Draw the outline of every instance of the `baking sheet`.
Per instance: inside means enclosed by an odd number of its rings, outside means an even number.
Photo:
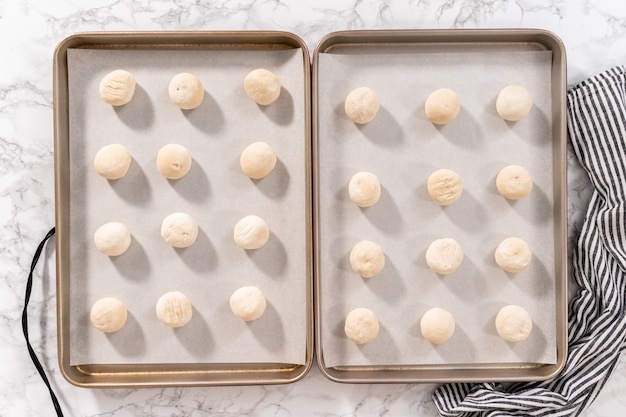
[[[553,364],[557,361],[556,336],[552,115],[552,52],[521,44],[475,44],[471,45],[445,44],[403,47],[383,44],[361,48],[339,48],[317,55],[318,241],[320,340],[325,367],[436,364]],[[533,332],[525,342],[508,343],[498,337],[493,323],[498,310],[506,304],[518,304],[527,309],[533,318]],[[432,239],[453,237],[462,245],[466,257],[455,273],[441,277],[427,268],[424,255]],[[495,113],[495,99],[501,88],[511,83],[525,86],[533,96],[534,106],[528,117],[517,123],[504,122]],[[520,274],[507,274],[496,265],[492,255],[499,241],[509,236],[518,236],[528,241],[534,256],[531,267]],[[363,239],[376,240],[386,253],[386,266],[379,275],[367,281],[351,271],[347,255],[354,244]],[[459,202],[443,208],[432,202],[424,185],[429,174],[440,167],[454,169],[464,180],[464,192]],[[344,96],[357,86],[371,86],[378,94],[382,105],[374,122],[359,127],[348,120],[343,111]],[[429,92],[442,87],[454,89],[460,97],[462,108],[458,118],[451,124],[439,127],[428,122],[422,109]],[[498,170],[509,164],[523,165],[533,174],[534,192],[524,200],[510,202],[501,197],[494,186]],[[376,341],[358,346],[345,337],[343,327],[345,315],[355,307],[368,307],[378,315],[382,327]],[[449,310],[456,319],[456,333],[446,344],[432,345],[421,336],[419,321],[424,312],[435,305]],[[348,180],[358,171],[371,171],[380,178],[383,189],[380,201],[373,207],[362,209],[350,202],[347,191]]]
[[[304,72],[301,50],[233,50],[223,49],[163,50],[68,49],[68,68],[71,171],[70,222],[70,364],[209,363],[245,363],[260,362],[304,364],[307,338],[307,273],[306,158]],[[160,237],[160,223],[165,216],[176,211],[186,211],[198,220],[200,232],[197,242],[188,249],[175,249],[165,244]],[[130,310],[127,325],[115,334],[103,334],[89,324],[89,310],[94,301],[106,295],[122,299]],[[240,172],[239,156],[244,147],[260,139],[272,145],[279,159],[275,170],[264,180],[251,180]],[[246,96],[242,83],[247,72],[258,67],[270,68],[280,79],[283,87],[279,101],[268,107],[258,106]],[[106,73],[119,67],[134,73],[138,85],[132,102],[116,109],[101,101],[97,85]],[[107,182],[93,170],[92,161],[97,150],[108,143],[122,143],[134,157],[127,177]],[[170,329],[160,323],[154,314],[157,299],[168,290],[185,292],[194,306],[193,319],[184,328]],[[170,78],[180,72],[192,72],[201,79],[206,90],[203,104],[195,110],[183,111],[170,104],[167,88]],[[269,303],[263,318],[249,324],[233,317],[228,304],[231,293],[244,284],[261,287]],[[128,225],[134,239],[127,253],[112,259],[98,252],[92,243],[94,229],[109,221],[121,221]],[[194,163],[187,177],[171,182],[157,174],[155,160],[159,148],[168,143],[180,143],[191,151]],[[266,220],[272,233],[267,246],[255,251],[245,251],[234,244],[231,231],[236,222],[247,214],[257,214]]]

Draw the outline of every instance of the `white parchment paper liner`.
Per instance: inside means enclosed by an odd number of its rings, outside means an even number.
[[[304,72],[301,50],[72,50],[68,51],[69,80],[71,175],[71,240],[70,365],[87,364],[164,363],[233,363],[266,362],[304,364],[306,348],[306,282],[307,220],[305,214],[306,180],[305,163],[306,158]],[[199,222],[200,232],[196,244],[186,249],[175,249],[164,243],[159,234],[162,218],[176,211],[188,212]],[[97,87],[104,74],[120,67],[134,74],[138,85],[132,102],[116,109],[100,100]],[[117,333],[104,334],[96,330],[89,321],[90,306],[103,296],[120,298],[130,310],[127,325]],[[240,171],[239,154],[248,144],[262,139],[273,147],[279,159],[275,170],[265,179],[251,180]],[[134,158],[127,177],[107,182],[95,172],[91,163],[97,150],[110,143],[124,144]],[[246,96],[242,81],[247,73],[258,67],[268,68],[280,78],[283,88],[279,99],[270,106],[259,106]],[[189,297],[193,305],[193,320],[183,328],[171,329],[160,323],[155,314],[156,300],[167,291],[181,291]],[[167,90],[170,79],[179,72],[191,72],[202,81],[206,92],[202,106],[185,112],[171,104]],[[169,143],[180,143],[189,149],[194,160],[189,174],[179,181],[169,181],[159,175],[155,163],[158,148]],[[93,244],[93,233],[101,224],[117,220],[129,226],[133,240],[127,253],[112,259],[98,252]],[[236,318],[229,309],[229,296],[243,285],[257,285],[267,297],[268,305],[262,319],[247,323]],[[268,244],[260,249],[248,252],[235,245],[232,235],[235,223],[249,213],[264,218],[272,231]]]
[[[320,256],[322,349],[326,366],[429,364],[528,363],[556,363],[552,139],[551,134],[551,52],[503,48],[497,49],[487,45],[467,51],[453,48],[416,52],[404,47],[396,53],[381,47],[373,54],[372,47],[357,54],[323,53],[319,55],[319,132]],[[533,319],[533,330],[526,342],[508,343],[498,336],[493,323],[498,310],[506,304],[518,304],[528,310]],[[529,90],[535,103],[529,117],[516,123],[502,121],[495,112],[495,101],[500,89],[509,84],[520,84]],[[439,276],[426,265],[425,252],[432,240],[445,237],[455,238],[464,248],[465,258],[459,269],[448,276]],[[494,261],[494,250],[499,242],[510,235],[525,239],[535,255],[530,269],[517,274],[504,273]],[[381,244],[386,255],[386,265],[381,274],[367,281],[352,271],[347,257],[353,245],[364,238]],[[438,168],[450,168],[461,174],[465,190],[459,202],[443,208],[432,202],[426,188],[427,177]],[[495,178],[500,169],[509,164],[523,165],[533,174],[534,188],[529,198],[515,202],[505,200],[496,190]],[[463,106],[457,119],[447,126],[435,126],[424,117],[424,101],[433,90],[444,87],[455,90]],[[382,105],[376,119],[367,125],[357,125],[348,120],[343,108],[346,95],[358,86],[368,86],[378,93]],[[380,321],[380,332],[375,342],[358,346],[344,336],[344,317],[357,306],[373,309]],[[432,306],[448,309],[456,319],[456,334],[446,343],[435,346],[422,337],[419,324],[421,316]],[[376,205],[362,210],[348,199],[347,185],[353,174],[367,170],[379,176],[383,189],[381,199]]]

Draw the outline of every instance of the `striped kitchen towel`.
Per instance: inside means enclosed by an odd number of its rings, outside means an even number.
[[[433,398],[442,416],[578,416],[593,401],[611,374],[622,352],[626,347],[626,289],[625,285],[626,257],[626,67],[620,66],[591,77],[568,91],[567,102],[568,133],[576,156],[588,174],[594,188],[580,235],[573,250],[572,278],[580,288],[570,305],[569,316],[568,355],[565,367],[554,379],[540,382],[526,382],[507,385],[492,383],[468,384],[447,384],[436,388]]]

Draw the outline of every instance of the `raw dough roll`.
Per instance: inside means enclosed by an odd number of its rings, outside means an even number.
[[[456,201],[461,197],[463,190],[463,185],[460,175],[453,171],[448,169],[439,169],[430,175],[427,181],[427,187],[430,195],[434,202],[442,206],[450,205]]]
[[[189,299],[185,295],[177,291],[166,293],[159,298],[156,305],[156,315],[161,322],[166,325],[173,328],[181,327],[187,324],[192,319],[192,305]]]
[[[260,68],[249,72],[244,80],[244,88],[248,96],[258,104],[263,105],[267,105],[271,104],[278,99],[281,91],[281,84],[279,79],[270,71],[266,69]]]
[[[169,84],[168,89],[169,96],[172,103],[179,107],[179,108],[187,110],[197,108],[202,103],[204,95],[204,89],[200,80],[194,75],[187,73],[179,73],[172,78]]]
[[[271,146],[264,142],[255,142],[244,149],[240,158],[240,166],[243,172],[249,177],[255,179],[261,179],[268,175],[274,168],[277,161],[276,155]]]
[[[349,183],[349,195],[351,200],[360,207],[368,207],[374,205],[379,200],[381,193],[381,186],[378,178],[375,174],[368,172],[359,172],[352,177]]]
[[[118,222],[110,222],[104,224],[98,228],[94,234],[94,241],[96,246],[99,251],[109,256],[118,256],[124,253],[129,248],[131,241],[131,235],[129,230],[125,224]]]
[[[357,273],[364,278],[371,278],[378,274],[383,269],[385,262],[385,256],[381,246],[372,241],[364,240],[354,245],[350,253],[349,259],[352,269]]]
[[[426,260],[429,267],[434,271],[440,274],[449,274],[455,271],[461,263],[464,255],[461,247],[458,242],[450,238],[444,238],[433,241],[429,246],[426,252]]]
[[[161,148],[158,153],[156,162],[159,173],[169,179],[179,179],[185,176],[191,168],[192,158],[186,147],[178,144],[168,144]]]
[[[525,241],[519,238],[512,237],[503,240],[497,247],[495,251],[495,260],[500,267],[506,271],[514,273],[523,271],[530,265],[532,258],[532,253],[529,247]]]
[[[344,105],[344,108],[347,115],[354,123],[361,124],[368,123],[374,119],[379,109],[380,105],[379,99],[376,93],[371,89],[367,87],[359,87],[350,92],[346,98]]]
[[[93,325],[99,330],[103,332],[110,333],[118,331],[123,327],[127,320],[127,309],[124,303],[118,299],[110,297],[100,299],[93,304],[90,313],[90,319]]]
[[[498,174],[496,178],[496,187],[501,195],[508,199],[515,200],[521,199],[529,195],[533,186],[532,178],[529,172],[523,167],[516,165],[511,165],[502,169]]]
[[[428,119],[433,123],[442,125],[449,123],[455,119],[460,111],[460,103],[457,94],[452,90],[445,88],[441,88],[431,93],[425,103],[425,112]]]
[[[185,248],[191,246],[196,240],[198,233],[198,227],[197,223],[193,217],[186,213],[179,212],[177,213],[173,213],[164,218],[161,227],[161,235],[165,242],[174,247],[179,248]]]
[[[265,245],[269,239],[270,234],[268,225],[266,223],[263,219],[255,215],[248,215],[240,220],[235,226],[233,234],[235,242],[241,247],[245,249],[258,249]]]
[[[245,321],[252,321],[261,317],[266,309],[266,299],[262,291],[258,288],[254,286],[244,286],[235,291],[231,296],[229,301],[231,310],[235,316]]]
[[[377,337],[379,330],[379,322],[375,313],[369,309],[365,308],[356,308],[350,312],[346,317],[344,327],[344,332],[348,338],[357,344],[364,344],[372,341]]]
[[[502,339],[511,342],[517,342],[525,340],[530,335],[532,328],[532,319],[528,312],[522,307],[515,305],[507,305],[500,310],[497,315],[495,321],[496,330]]]
[[[523,87],[515,85],[509,85],[501,90],[496,101],[496,110],[502,119],[510,121],[517,121],[527,116],[532,107],[532,98],[529,92]]]
[[[451,313],[441,308],[435,307],[427,311],[422,317],[420,321],[420,326],[423,337],[425,338],[434,344],[440,344],[445,342],[453,336],[455,328],[455,320]]]
[[[105,102],[114,106],[121,106],[126,104],[131,101],[135,91],[136,83],[134,76],[128,71],[118,69],[105,75],[101,81],[99,87],[99,92],[101,97]]]
[[[97,152],[94,158],[94,167],[97,173],[103,177],[112,180],[121,178],[125,176],[130,166],[132,159],[130,152],[123,146],[119,144],[111,144],[103,147]]]

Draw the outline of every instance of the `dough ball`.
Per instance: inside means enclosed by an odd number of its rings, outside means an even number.
[[[166,293],[159,298],[156,305],[156,315],[161,322],[166,325],[173,328],[181,327],[187,324],[192,319],[192,305],[189,299],[185,295],[177,291]]]
[[[439,169],[430,175],[427,181],[427,185],[428,191],[433,201],[442,206],[450,205],[456,201],[461,197],[463,190],[463,184],[461,178],[458,173],[448,169]]]
[[[261,317],[266,309],[266,299],[263,293],[259,288],[252,286],[244,286],[235,291],[230,298],[230,306],[234,315],[245,321],[252,321]]]
[[[345,333],[348,338],[357,344],[364,344],[372,341],[377,337],[379,330],[379,322],[374,312],[366,308],[357,308],[353,310],[346,316],[344,328]]]
[[[125,176],[130,166],[132,159],[130,152],[123,146],[119,144],[112,144],[102,147],[96,154],[94,160],[94,167],[98,174],[105,178],[113,180],[121,178]]]
[[[354,245],[349,256],[351,266],[354,271],[364,278],[371,278],[378,274],[383,269],[385,262],[385,256],[381,246],[371,241],[363,240]]]
[[[449,274],[456,270],[463,260],[463,251],[458,242],[450,238],[444,238],[433,241],[429,246],[426,253],[426,260],[429,267],[434,271],[440,274]]]
[[[458,97],[454,91],[446,88],[442,88],[434,91],[430,94],[425,103],[425,112],[428,119],[433,123],[441,125],[449,123],[455,119],[460,111],[460,103]]]
[[[349,183],[349,195],[351,200],[360,207],[368,207],[374,205],[379,200],[381,192],[381,186],[377,176],[369,172],[359,172],[352,177]]]
[[[499,94],[496,101],[496,109],[501,118],[508,121],[518,121],[525,117],[530,111],[532,107],[532,98],[529,92],[523,87],[515,85],[511,85],[502,89]]]
[[[528,312],[522,307],[515,305],[507,305],[500,310],[497,315],[495,321],[496,329],[501,338],[510,342],[517,342],[525,340],[531,332],[532,328],[532,319]]]
[[[171,214],[164,218],[161,227],[161,235],[165,242],[174,247],[181,248],[185,248],[191,246],[196,240],[198,233],[198,227],[197,223],[193,217],[185,213],[179,212]]]
[[[268,175],[275,167],[277,160],[276,155],[272,148],[267,143],[261,142],[255,142],[244,149],[240,158],[240,165],[243,172],[249,177],[255,179],[261,179]]]
[[[121,106],[126,104],[131,101],[135,91],[136,83],[134,76],[128,71],[118,69],[105,75],[101,81],[99,87],[99,92],[101,97],[105,102],[114,106]]]
[[[103,332],[110,333],[115,332],[121,329],[127,321],[127,309],[124,303],[118,299],[109,297],[105,298],[102,298],[95,302],[92,307],[90,313],[90,319],[93,325],[99,330]]]
[[[514,200],[518,200],[528,196],[532,189],[533,183],[530,173],[523,167],[516,165],[511,165],[502,169],[498,174],[496,178],[496,187],[501,195],[508,199]]]
[[[420,326],[423,337],[434,344],[440,344],[445,342],[453,336],[455,328],[455,320],[451,313],[441,308],[434,307],[427,311],[422,317],[420,322]]]
[[[367,87],[359,87],[350,92],[346,98],[344,105],[345,111],[347,115],[354,123],[363,124],[370,122],[375,118],[380,106],[379,98],[373,90]]]
[[[368,240],[363,240],[353,246],[350,252],[350,264],[352,270],[364,278],[371,278],[375,276],[382,270],[385,265],[385,254],[379,244]]]
[[[266,69],[259,68],[248,73],[244,80],[244,87],[248,96],[254,100],[257,104],[264,105],[269,105],[278,99],[281,91],[281,84],[279,79],[270,71]]]
[[[532,253],[529,247],[525,241],[519,238],[512,237],[503,240],[497,247],[495,251],[495,260],[500,267],[506,271],[515,273],[523,271],[530,265],[532,258]]]
[[[131,235],[129,230],[125,224],[118,222],[110,222],[104,224],[97,229],[94,235],[94,241],[96,246],[99,251],[109,256],[118,256],[124,253],[129,248],[131,241]]]
[[[267,243],[270,234],[268,226],[263,219],[255,215],[248,215],[240,220],[235,226],[233,235],[236,244],[245,249],[258,249]]]
[[[179,73],[172,78],[168,87],[169,96],[173,104],[174,104],[180,108],[187,110],[197,108],[202,103],[204,95],[204,89],[200,80],[194,75],[187,73]]]
[[[160,174],[169,179],[179,179],[185,176],[191,168],[192,158],[187,148],[178,144],[169,144],[162,147],[157,154],[157,168]]]

